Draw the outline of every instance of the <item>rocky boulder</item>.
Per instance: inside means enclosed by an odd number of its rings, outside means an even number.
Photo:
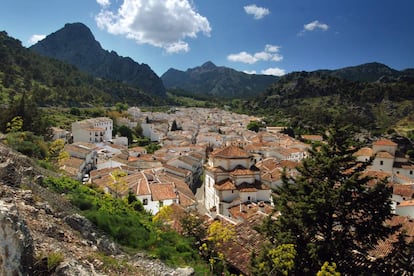
[[[0,275],[29,275],[32,270],[34,260],[33,258],[34,252],[33,241],[25,221],[23,221],[20,217],[16,206],[11,198],[0,199]]]

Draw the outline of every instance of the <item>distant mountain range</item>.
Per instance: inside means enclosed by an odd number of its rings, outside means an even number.
[[[160,77],[167,89],[181,89],[196,94],[205,94],[217,98],[245,98],[254,97],[263,92],[271,84],[277,81],[279,77],[268,75],[247,74],[233,69],[221,66],[217,66],[210,61],[208,61],[201,66],[183,71],[171,68]]]
[[[352,66],[334,70],[317,70],[316,72],[353,81],[364,82],[370,82],[379,81],[391,78],[396,78],[403,77],[407,76],[414,77],[414,69],[408,69],[401,71],[396,70],[389,67],[383,64],[376,62],[372,62],[356,66]]]
[[[39,54],[66,62],[75,66],[79,69],[92,75],[98,77],[122,82],[139,87],[146,93],[160,96],[165,95],[165,88],[161,80],[152,70],[147,64],[140,64],[128,57],[122,57],[113,51],[110,52],[103,49],[98,41],[96,41],[92,33],[88,27],[81,23],[67,24],[61,29],[49,35],[44,39],[29,48]]]

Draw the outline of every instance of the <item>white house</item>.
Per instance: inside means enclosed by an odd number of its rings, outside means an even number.
[[[251,154],[235,146],[230,146],[216,150],[211,154],[205,167],[205,177],[204,181],[205,197],[205,206],[211,213],[215,213],[226,216],[230,215],[228,208],[248,202],[270,202],[271,198],[271,189],[261,182],[260,171],[255,165]]]
[[[82,142],[97,143],[106,141],[110,141],[112,138],[113,123],[112,119],[105,117],[98,117],[72,123],[72,130],[73,142]]]
[[[66,142],[68,142],[70,139],[70,132],[66,130],[56,127],[51,127],[51,130],[53,135],[52,140],[62,139]]]
[[[74,173],[74,172],[70,173],[80,180],[84,174],[89,172],[97,167],[98,158],[98,154],[93,144],[78,142],[77,143],[69,144],[65,145],[64,150],[69,153],[71,159],[64,161],[65,164],[61,167],[64,171],[65,169],[73,166],[69,165],[76,163],[74,158],[83,161],[76,165],[78,172]]]

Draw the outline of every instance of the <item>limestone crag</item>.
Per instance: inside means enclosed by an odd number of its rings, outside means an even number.
[[[32,271],[33,261],[33,253],[34,251],[32,238],[26,224],[19,216],[18,211],[14,203],[12,198],[8,197],[0,199],[0,275],[27,275]]]

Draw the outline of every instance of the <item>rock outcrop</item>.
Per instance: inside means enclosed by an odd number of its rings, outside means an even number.
[[[9,177],[0,177],[0,275],[63,275],[147,275],[184,276],[194,275],[194,270],[190,268],[173,269],[161,262],[148,257],[143,252],[132,257],[122,251],[110,238],[99,232],[91,222],[76,212],[74,208],[70,206],[66,199],[38,185],[35,180],[43,178],[41,168],[33,168],[26,157],[17,154],[0,144],[0,175]],[[19,187],[25,187],[24,191]]]
[[[12,198],[8,197],[3,198],[4,194],[2,194],[2,199],[0,199],[0,275],[29,275],[32,271],[34,250],[32,237],[26,224],[20,217]]]

